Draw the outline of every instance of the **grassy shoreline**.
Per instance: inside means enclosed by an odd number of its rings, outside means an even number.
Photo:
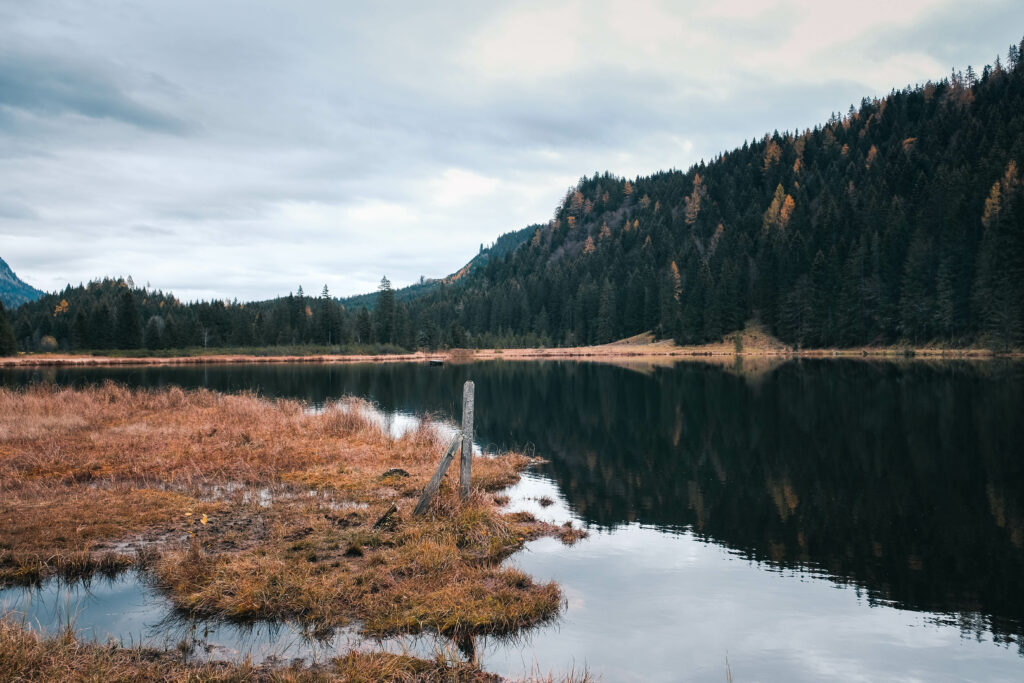
[[[94,366],[277,363],[379,363],[444,361],[458,363],[482,360],[571,360],[615,363],[636,361],[662,363],[706,360],[714,363],[745,358],[783,361],[804,358],[921,359],[963,359],[1024,358],[1024,348],[999,351],[981,347],[947,347],[932,345],[903,345],[799,349],[786,344],[774,337],[758,322],[750,322],[743,330],[727,335],[719,342],[696,345],[679,345],[671,340],[658,340],[649,332],[607,344],[590,346],[487,349],[453,349],[404,353],[393,347],[381,353],[350,353],[345,350],[322,347],[280,347],[224,349],[191,348],[161,352],[141,350],[109,351],[74,354],[48,353],[25,353],[0,359],[0,367],[89,367]]]
[[[708,360],[714,362],[745,358],[787,360],[803,358],[823,358],[923,360],[988,360],[1002,358],[1017,359],[1024,358],[1024,351],[1015,350],[998,352],[982,348],[956,348],[888,346],[882,347],[771,350],[763,349],[737,351],[724,344],[711,344],[700,346],[668,346],[660,344],[617,346],[611,344],[603,346],[455,350],[377,355],[250,355],[243,354],[190,356],[180,355],[128,357],[35,353],[0,358],[0,369],[43,368],[173,367],[178,366],[217,365],[326,364],[330,365],[385,364],[392,362],[426,362],[434,360],[449,362],[472,362],[478,360],[576,360],[599,362],[646,361],[680,362]]]
[[[53,575],[69,579],[136,568],[146,571],[177,608],[196,616],[245,622],[291,620],[310,633],[323,635],[344,624],[356,624],[367,637],[429,631],[457,640],[484,634],[510,634],[556,617],[564,600],[557,585],[540,583],[501,562],[530,539],[549,534],[573,543],[583,532],[538,522],[527,514],[502,513],[498,491],[514,483],[535,460],[516,453],[474,459],[473,496],[462,502],[447,479],[427,514],[414,517],[411,510],[446,444],[430,425],[394,439],[364,413],[365,404],[354,400],[311,415],[300,402],[177,389],[133,390],[109,383],[97,388],[72,389],[43,386],[0,391],[0,585],[37,583]],[[379,521],[393,504],[399,511]]]
[[[164,366],[210,364],[272,364],[295,363],[352,364],[365,363],[425,363],[434,360],[456,363],[489,360],[527,361],[534,360],[570,360],[600,362],[645,361],[678,362],[710,360],[714,362],[744,358],[785,360],[826,358],[869,359],[985,360],[1002,358],[1017,359],[1024,358],[1024,350],[995,351],[991,349],[970,347],[906,346],[902,345],[871,347],[796,349],[758,335],[745,333],[739,336],[739,344],[734,336],[715,344],[680,346],[670,342],[650,340],[649,335],[599,346],[490,349],[456,349],[427,352],[374,354],[274,353],[269,349],[240,350],[236,353],[195,353],[189,350],[162,355],[105,355],[41,353],[23,353],[16,356],[0,358],[0,368],[146,366]]]
[[[0,681],[137,681],[142,680],[250,683],[273,682],[315,683],[330,681],[372,681],[498,683],[500,677],[482,671],[473,664],[440,658],[430,660],[395,654],[353,652],[328,663],[300,667],[292,665],[189,661],[178,652],[141,647],[126,647],[114,644],[99,644],[78,639],[68,632],[49,638],[0,618]]]

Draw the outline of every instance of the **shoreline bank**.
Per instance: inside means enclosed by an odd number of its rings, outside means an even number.
[[[340,364],[426,363],[439,360],[445,363],[463,363],[491,360],[525,361],[566,360],[613,363],[617,362],[650,361],[674,362],[699,361],[721,362],[732,359],[772,359],[782,361],[799,359],[932,360],[970,360],[1023,359],[1023,351],[996,352],[989,349],[969,348],[905,347],[868,347],[825,349],[759,348],[737,351],[733,344],[714,344],[695,346],[677,346],[663,343],[637,344],[614,343],[600,346],[494,349],[460,349],[402,354],[356,355],[288,355],[226,354],[137,357],[101,356],[74,354],[29,354],[0,358],[0,368],[151,366],[201,365],[212,364]]]

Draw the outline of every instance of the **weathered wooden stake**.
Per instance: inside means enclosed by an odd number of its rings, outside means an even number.
[[[453,439],[449,447],[440,462],[437,469],[425,488],[421,497],[414,510],[414,515],[419,515],[426,511],[429,506],[431,500],[438,490],[442,480],[462,440],[460,433],[457,433]]]
[[[380,516],[373,526],[373,529],[378,529],[387,525],[392,517],[398,510],[397,504],[392,503],[386,512]]]
[[[472,451],[474,432],[474,392],[475,386],[473,381],[468,381],[464,384],[463,407],[462,446],[460,469],[460,495],[464,499],[469,497],[471,488]]]

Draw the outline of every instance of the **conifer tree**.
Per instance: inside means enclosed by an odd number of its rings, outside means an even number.
[[[118,301],[116,331],[116,344],[118,349],[135,349],[142,347],[142,328],[140,316],[134,295],[130,288],[125,288]]]
[[[355,329],[356,335],[356,343],[367,344],[372,341],[372,324],[370,315],[368,311],[365,307],[361,307],[358,312]]]
[[[17,353],[17,343],[15,337],[14,332],[1,301],[0,303],[0,356],[9,356]]]
[[[381,343],[395,343],[396,332],[395,303],[395,293],[388,278],[383,276],[379,285],[376,305],[374,309],[374,324],[376,340]]]
[[[616,319],[617,311],[615,292],[610,281],[607,278],[603,281],[600,298],[598,316],[597,343],[602,344],[610,343],[616,339],[617,325]]]

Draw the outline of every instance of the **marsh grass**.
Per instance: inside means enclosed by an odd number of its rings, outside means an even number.
[[[508,634],[555,617],[563,600],[555,583],[541,584],[500,562],[531,538],[550,534],[571,543],[583,532],[539,522],[527,514],[501,514],[493,492],[513,484],[534,459],[515,453],[474,460],[473,495],[463,502],[447,479],[425,516],[410,514],[445,445],[429,423],[396,439],[368,418],[358,402],[343,403],[312,415],[300,402],[178,389],[134,390],[111,384],[81,389],[38,386],[0,393],[0,583],[34,583],[53,575],[73,578],[143,567],[178,608],[196,616],[240,621],[293,619],[312,633],[325,634],[354,621],[365,635],[380,636],[428,631],[456,638],[485,634]],[[383,528],[373,528],[374,521],[394,503],[399,510]],[[399,468],[409,476],[381,476]]]
[[[474,682],[498,681],[498,677],[482,672],[472,665],[441,656],[425,659],[400,654],[353,652],[325,664],[308,667],[267,664],[256,666],[250,663],[193,662],[182,652],[79,641],[70,629],[55,637],[45,638],[16,624],[0,619],[0,681],[151,681],[286,682],[350,681],[439,682],[457,681]]]

